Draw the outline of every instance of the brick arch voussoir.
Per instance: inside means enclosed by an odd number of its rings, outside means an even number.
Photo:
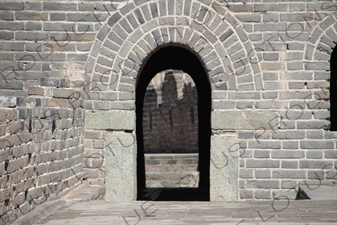
[[[205,24],[203,32],[197,30],[198,25],[194,26],[201,37],[204,37],[214,51],[210,52],[220,56],[221,52],[227,52],[224,47],[218,48],[224,44],[219,40],[223,33],[219,33],[220,23],[215,26],[216,22],[220,20],[222,24],[226,24],[238,41],[235,45],[238,45],[241,51],[245,52],[245,62],[248,58],[247,49],[253,49],[251,44],[244,30],[240,25],[239,21],[224,8],[219,11],[213,4],[206,5],[204,1],[200,2],[192,0],[190,3],[191,11],[185,10],[186,5],[181,9],[179,0],[161,0],[157,2],[145,2],[138,4],[131,1],[120,10],[110,16],[97,35],[96,41],[93,45],[87,64],[87,74],[91,74],[92,78],[97,72],[107,77],[118,75],[116,65],[120,65],[121,61],[126,60],[131,49],[139,45],[135,42],[146,36],[146,32],[143,26],[148,26],[156,20],[158,26],[167,23],[172,26],[177,26],[178,21],[186,19],[190,21],[194,19],[195,11],[202,8],[209,10],[211,21]],[[247,73],[251,73],[253,83],[247,85],[253,85],[251,89],[262,90],[262,80],[258,64],[254,65],[247,61],[248,66]],[[119,46],[115,44],[110,44],[115,34],[121,35],[121,27],[127,30],[126,39]],[[223,70],[228,74],[234,70],[228,71],[228,65],[235,69],[235,64],[241,63],[230,59],[227,54],[225,54],[228,58],[226,65],[221,61]],[[206,62],[206,68],[210,71],[220,63],[216,60],[209,62],[213,58],[209,53],[209,58]],[[171,34],[168,30],[167,35],[167,40],[163,39],[163,43],[170,42],[186,42],[186,36],[180,40],[171,38]],[[238,85],[244,88],[246,84],[236,84],[236,77],[231,76],[232,82],[229,82],[234,85],[228,87],[229,90],[236,90]],[[126,18],[132,18],[138,23],[133,25],[129,22],[126,22]],[[197,31],[191,31],[184,26],[183,31],[189,32],[195,34]],[[111,90],[117,90],[120,79],[115,86],[110,87]],[[165,28],[166,32],[170,27],[161,27],[160,32],[164,33]],[[146,13],[147,10],[154,10],[150,17]],[[174,3],[172,10],[168,6],[168,2]],[[254,51],[248,56],[252,57],[256,55]],[[145,53],[154,49],[152,45]],[[130,71],[129,75],[134,77],[135,73]],[[179,32],[179,29],[173,29],[173,32]],[[160,1],[165,4],[159,5]],[[211,37],[209,40],[206,36]],[[111,63],[114,65],[110,68]],[[221,16],[222,12],[223,18]]]
[[[319,61],[323,60],[324,61],[329,58],[332,52],[336,45],[337,41],[337,13],[332,13],[314,27],[311,36],[309,37],[309,41],[306,47],[305,56],[306,61]]]

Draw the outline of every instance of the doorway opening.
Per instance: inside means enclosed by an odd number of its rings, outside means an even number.
[[[165,70],[155,75],[148,86],[145,93],[143,109],[143,120],[145,164],[146,180],[146,188],[163,188],[184,187],[197,188],[199,179],[198,164],[198,100],[196,87],[192,77],[180,70]]]
[[[210,144],[211,126],[210,122],[211,108],[211,89],[207,74],[197,54],[184,46],[166,45],[159,48],[145,59],[138,75],[136,90],[136,124],[137,146],[137,200],[178,201],[209,201],[209,188]],[[181,166],[172,176],[177,178],[169,180],[161,179],[159,174],[156,181],[150,178],[147,172],[151,166],[144,162],[158,163],[164,162],[174,164],[184,161],[182,154],[195,154],[194,160],[185,159],[192,167],[193,172],[188,171],[188,165]],[[150,160],[151,156],[147,154],[167,154],[181,154],[175,159]],[[179,76],[184,78],[181,84],[177,83]],[[156,167],[160,170],[164,170],[163,167]],[[160,88],[154,87],[160,83]]]

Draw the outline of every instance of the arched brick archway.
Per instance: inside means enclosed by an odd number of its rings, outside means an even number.
[[[305,56],[306,61],[305,69],[314,71],[314,80],[321,80],[319,77],[325,74],[324,80],[320,86],[320,90],[316,90],[316,98],[327,100],[330,100],[330,131],[337,131],[337,124],[335,113],[336,115],[336,78],[336,71],[335,67],[336,63],[337,35],[336,31],[337,29],[337,13],[332,13],[314,27],[306,47]]]
[[[209,181],[210,151],[211,121],[210,117],[211,111],[211,89],[205,69],[202,65],[195,52],[183,45],[173,44],[166,44],[159,47],[152,52],[142,65],[138,76],[138,80],[136,88],[136,109],[137,123],[136,127],[137,139],[137,183],[138,195],[137,199],[144,200],[148,200],[143,197],[148,191],[145,186],[144,148],[143,141],[143,107],[145,91],[152,78],[159,72],[168,69],[182,70],[191,76],[196,85],[198,100],[198,134],[199,164],[200,180],[197,191],[196,188],[180,190],[178,193],[176,189],[166,189],[157,200],[209,200]]]
[[[146,62],[148,56],[160,46],[178,44],[190,49],[195,52],[206,72],[208,81],[211,85],[211,95],[215,96],[221,91],[259,91],[263,89],[263,82],[259,67],[257,63],[255,51],[244,30],[236,18],[225,8],[215,3],[208,2],[208,5],[198,1],[163,0],[155,2],[130,2],[120,10],[114,12],[101,28],[92,47],[86,66],[87,80],[91,85],[90,90],[99,89],[101,102],[109,100],[116,117],[121,118],[120,125],[106,135],[106,144],[112,143],[109,148],[114,147],[118,153],[111,154],[106,148],[106,160],[105,164],[107,199],[112,200],[136,200],[136,160],[137,150],[135,140],[135,92],[141,66]],[[237,142],[235,135],[231,134],[229,136],[217,135],[211,137],[210,194],[210,200],[238,200],[238,157],[236,157],[223,167],[218,166],[223,150],[228,151],[229,147]],[[118,98],[108,98],[110,94]],[[123,144],[123,139],[127,142],[133,144]],[[119,159],[115,157],[120,153]]]

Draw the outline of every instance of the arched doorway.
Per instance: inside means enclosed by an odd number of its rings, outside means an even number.
[[[181,70],[191,75],[197,89],[198,101],[198,133],[199,165],[200,178],[198,188],[191,189],[187,188],[164,188],[160,190],[160,194],[154,200],[200,200],[209,201],[210,175],[210,147],[211,125],[210,121],[211,109],[211,88],[206,71],[196,53],[182,45],[172,45],[168,44],[160,47],[151,53],[144,61],[138,74],[136,90],[136,125],[137,147],[137,200],[148,200],[150,196],[146,193],[152,192],[145,185],[144,143],[143,120],[143,108],[145,91],[152,78],[159,72],[169,69]]]
[[[331,55],[330,66],[331,71],[330,86],[330,118],[331,126],[330,130],[333,131],[337,131],[337,64],[337,47],[335,47]]]

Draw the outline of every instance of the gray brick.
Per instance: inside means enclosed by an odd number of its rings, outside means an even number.
[[[54,53],[50,55],[50,60],[53,61],[66,61],[66,55],[63,53]]]
[[[323,152],[321,151],[307,151],[306,156],[307,159],[322,159],[323,157]]]
[[[118,12],[117,12],[109,18],[108,23],[109,26],[113,27],[117,21],[119,21],[122,17],[120,13]]]
[[[48,31],[64,31],[65,34],[65,31],[64,30],[71,32],[73,32],[73,24],[60,23],[54,22],[45,22],[43,28],[43,30]]]
[[[77,22],[77,21],[81,20],[81,22],[98,22],[100,21],[101,13],[71,13],[67,13],[67,21]]]
[[[41,11],[42,9],[42,3],[40,2],[25,2],[25,9],[28,10]]]
[[[300,163],[299,168],[303,168],[318,169],[331,169],[332,167],[332,161],[326,161],[310,160],[301,160]]]
[[[273,139],[303,139],[305,136],[305,131],[276,131],[276,133],[273,133],[272,136]]]
[[[255,178],[258,179],[264,179],[271,178],[271,171],[269,170],[259,169],[255,169]]]
[[[263,17],[262,21],[265,22],[279,22],[279,14],[275,13],[264,13],[266,14],[262,15],[262,19]]]
[[[272,151],[271,152],[271,158],[278,159],[295,159],[304,158],[305,153],[304,151],[286,150],[274,150]]]
[[[279,54],[277,53],[264,53],[263,56],[264,61],[278,61],[279,59]]]
[[[310,131],[310,130],[305,133],[307,133],[306,136],[308,139],[323,139],[323,131]]]
[[[111,109],[121,109],[121,110],[125,109],[125,110],[127,109],[132,110],[130,109],[134,109],[134,104],[131,102],[113,102],[111,105]]]
[[[254,193],[255,198],[258,199],[271,199],[271,191],[269,190],[255,190]]]
[[[216,101],[212,102],[212,105],[213,109],[235,109],[235,102],[231,101],[230,102],[226,101],[217,102],[219,101]]]
[[[240,14],[235,16],[242,22],[260,22],[261,20],[261,15],[251,14]]]
[[[269,32],[274,31],[285,31],[287,28],[287,24],[285,23],[277,23],[275,24],[255,24],[254,27],[254,31],[265,31]]]
[[[268,12],[270,11],[283,12],[287,11],[287,4],[279,4],[281,3],[275,4],[269,4],[263,3],[265,4],[257,3],[259,4],[254,4],[254,12]]]
[[[263,72],[263,79],[266,80],[276,80],[280,79],[278,77],[278,73],[268,72]]]
[[[314,119],[326,119],[330,118],[330,112],[328,111],[315,111],[314,114]]]
[[[293,180],[282,180],[281,183],[281,188],[283,189],[287,189],[296,188],[297,184],[297,182]]]
[[[18,40],[28,40],[32,41],[47,40],[49,39],[49,37],[47,33],[37,32],[16,32],[15,34],[15,38]]]
[[[244,93],[235,93],[229,92],[228,94],[228,98],[229,100],[246,99],[261,99],[261,97],[260,93],[254,93],[250,92]]]
[[[24,2],[1,2],[0,6],[0,10],[9,10],[20,11],[24,10]]]
[[[255,103],[255,107],[258,109],[280,109],[284,108],[284,103],[282,102],[269,101],[267,102],[257,102]]]
[[[316,171],[308,171],[308,179],[312,179],[319,180],[317,179],[324,180],[324,174],[326,174],[322,171],[318,170]]]
[[[241,178],[253,178],[253,170],[249,169],[240,169],[239,176]]]
[[[78,52],[79,51],[90,51],[91,45],[91,43],[89,42],[85,43],[78,43],[76,44]]]
[[[240,190],[240,199],[253,199],[253,191],[251,190]]]
[[[250,102],[237,102],[236,104],[236,108],[239,109],[252,109],[254,104]]]
[[[334,149],[335,143],[335,141],[329,140],[319,140],[315,141],[311,140],[302,140],[301,142],[300,140],[300,145],[301,149]]]
[[[135,98],[135,94],[133,93],[125,93],[121,92],[117,95],[119,96],[119,100],[134,100]]]
[[[43,2],[43,10],[46,11],[76,11],[77,9],[77,4],[75,3],[51,2]]]
[[[289,140],[282,142],[282,145],[284,149],[298,149],[299,147],[298,148],[299,144],[298,141],[287,141]]]
[[[50,13],[50,20],[53,21],[65,21],[66,19],[66,14],[64,13]]]
[[[31,22],[27,22],[26,25],[26,29],[27,31],[32,30],[37,30],[41,31],[42,29],[42,23]]]
[[[23,51],[24,49],[24,43],[22,42],[17,42],[13,43],[3,42],[4,43],[0,43],[0,51]]]
[[[278,189],[279,187],[279,181],[277,180],[247,180],[246,183],[246,187],[249,188],[254,188],[273,189]]]
[[[260,143],[259,143],[255,140],[251,140],[253,141],[249,141],[248,144],[249,148],[260,149],[280,149],[281,147],[281,142],[279,141],[273,141],[259,140]],[[259,139],[261,138],[260,136]]]
[[[298,167],[298,161],[288,160],[282,160],[281,164],[281,168],[290,169],[288,168],[297,169]]]
[[[0,13],[0,20],[12,21],[14,18],[14,13],[9,11],[4,11]]]
[[[87,60],[87,54],[67,54],[67,60],[70,61],[82,61],[82,62]]]
[[[13,61],[14,59],[14,54],[12,53],[2,53],[0,57],[0,61]]]
[[[325,150],[324,153],[324,158],[329,159],[337,159],[337,151],[335,150]]]
[[[48,13],[44,13],[30,12],[15,12],[15,18],[18,20],[42,20],[44,21],[48,20]]]
[[[279,168],[280,164],[280,161],[278,160],[263,160],[247,159],[246,163],[246,167],[249,168]]]
[[[329,68],[329,66],[327,62],[309,62],[311,63],[307,63],[303,64],[305,65],[305,70],[328,70]]]
[[[300,129],[328,129],[330,126],[330,122],[328,121],[316,121],[313,120],[304,122],[299,121],[295,123],[297,123],[297,128]]]
[[[297,179],[306,179],[306,171],[293,170],[275,171],[277,170],[273,171],[272,172],[272,177],[275,178],[280,178]]]
[[[254,150],[254,158],[270,158],[270,151],[266,150]]]
[[[10,40],[14,39],[14,33],[12,32],[0,31],[0,40]]]

